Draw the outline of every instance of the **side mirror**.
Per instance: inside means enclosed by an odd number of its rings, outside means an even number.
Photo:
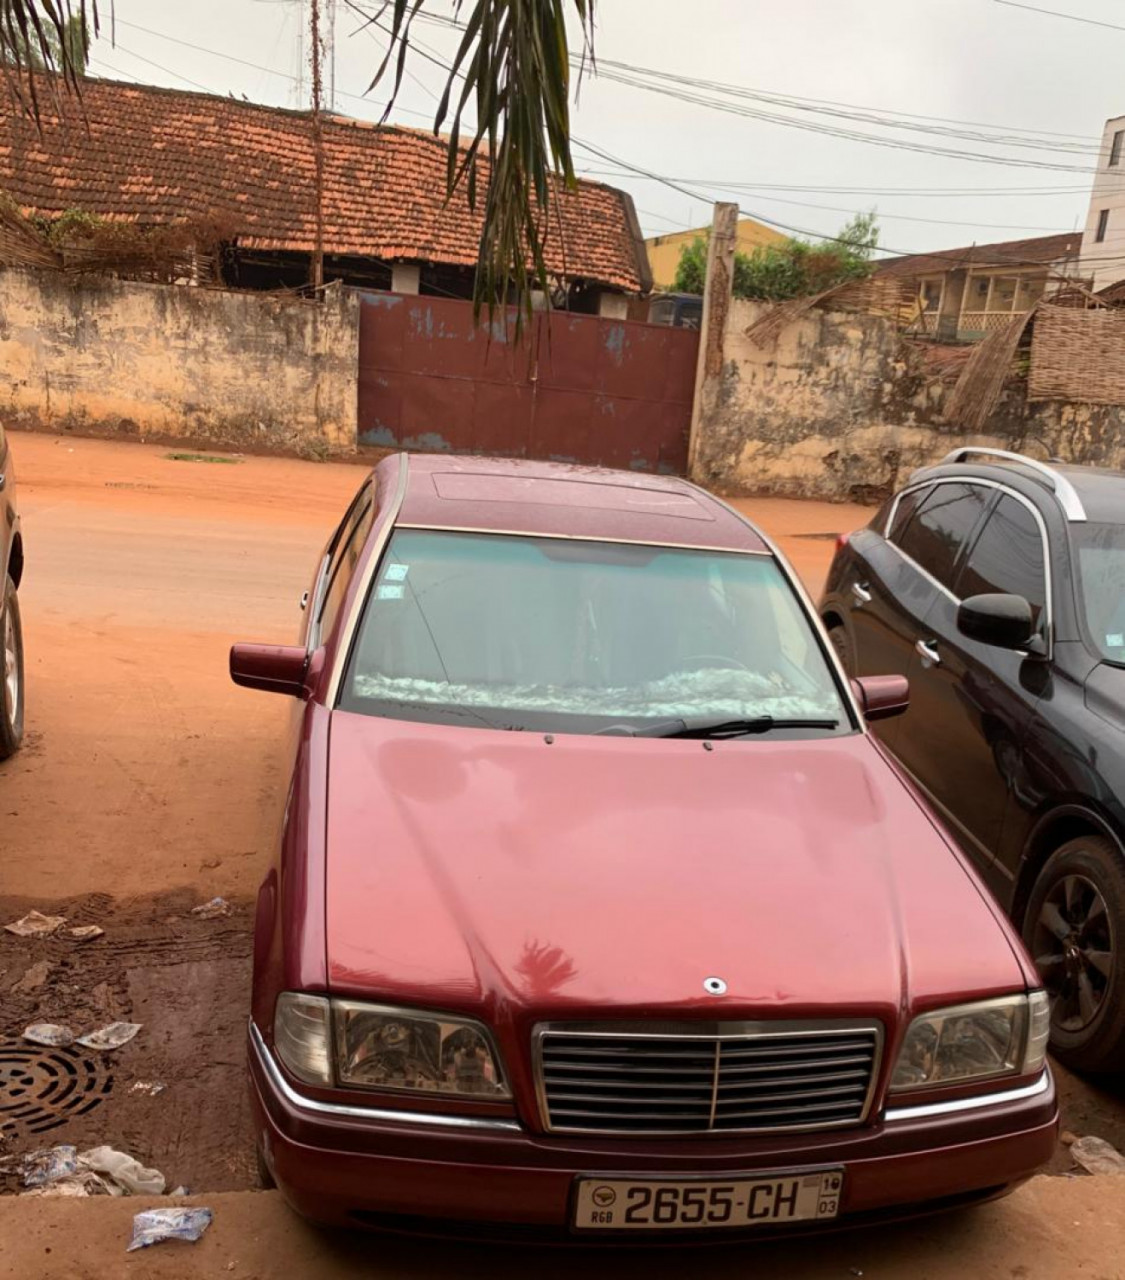
[[[246,643],[232,645],[229,662],[231,679],[239,686],[304,698],[308,696],[306,677],[310,657],[305,647],[279,646]]]
[[[905,676],[889,675],[854,678],[850,683],[866,721],[870,722],[902,715],[909,707],[909,682]]]
[[[1031,606],[1024,597],[1010,594],[989,593],[972,596],[962,601],[957,612],[957,626],[962,635],[984,644],[1010,650],[1027,649],[1031,643],[1033,627]]]

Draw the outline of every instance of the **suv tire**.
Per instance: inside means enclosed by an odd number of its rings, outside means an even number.
[[[847,631],[842,623],[837,622],[828,626],[828,637],[847,675],[852,676],[855,670],[854,657],[851,640]]]
[[[20,610],[15,586],[10,577],[5,576],[0,611],[0,762],[14,754],[22,742],[24,719],[24,662]]]
[[[1023,937],[1052,998],[1051,1046],[1058,1059],[1076,1070],[1100,1073],[1125,1068],[1125,862],[1118,847],[1104,836],[1084,836],[1064,844],[1050,856],[1034,883],[1023,923]]]

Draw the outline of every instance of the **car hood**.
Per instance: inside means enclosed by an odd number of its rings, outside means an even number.
[[[884,1013],[890,1018],[911,1004],[983,996],[1022,987],[1022,973],[1006,929],[975,879],[874,745],[863,735],[798,741],[758,738],[703,744],[698,741],[532,734],[404,722],[335,711],[330,736],[326,905],[328,985],[334,993],[462,1011],[633,1013],[694,1010],[716,1018],[749,1011]],[[728,993],[717,1000],[702,989],[711,975],[724,979]]]

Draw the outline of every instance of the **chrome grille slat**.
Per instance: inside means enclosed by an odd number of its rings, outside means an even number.
[[[535,1071],[545,1122],[551,1130],[612,1133],[625,1135],[815,1129],[860,1125],[866,1117],[881,1050],[881,1028],[876,1023],[725,1023],[685,1024],[682,1037],[668,1026],[575,1024],[537,1028],[535,1043]]]

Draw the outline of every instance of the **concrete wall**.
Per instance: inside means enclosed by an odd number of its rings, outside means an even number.
[[[1125,278],[1125,148],[1116,165],[1110,165],[1113,137],[1116,132],[1125,130],[1125,116],[1108,119],[1105,124],[1082,242],[1081,255],[1081,271],[1083,276],[1093,278],[1093,288],[1099,290]],[[1101,210],[1109,210],[1104,241],[1097,241],[1096,234]]]
[[[775,346],[757,347],[744,332],[765,311],[764,305],[735,300],[731,307],[715,394],[701,398],[707,409],[700,423],[697,479],[732,493],[764,493],[874,502],[900,484],[913,469],[936,460],[959,444],[977,444],[1056,455],[1078,462],[1125,467],[1125,408],[1049,402],[1027,406],[1021,385],[1005,392],[984,435],[969,436],[943,420],[944,403],[956,379],[956,370],[943,377],[922,346],[903,338],[892,323],[875,316],[833,313],[814,308],[782,330]]]
[[[323,303],[254,294],[6,269],[0,271],[0,411],[12,424],[201,440],[232,447],[265,446],[316,454],[355,449],[359,300],[347,291],[330,288]]]

